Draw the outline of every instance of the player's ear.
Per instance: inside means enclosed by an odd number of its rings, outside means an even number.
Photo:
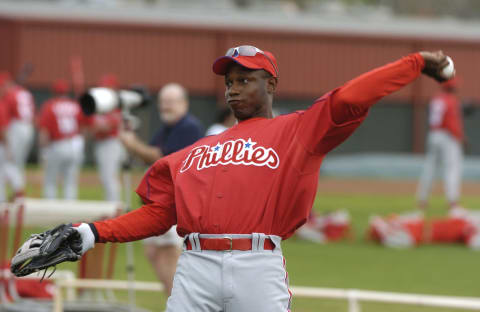
[[[267,84],[267,91],[269,94],[273,94],[276,90],[276,89],[278,82],[277,78],[273,77],[268,77],[266,82]]]

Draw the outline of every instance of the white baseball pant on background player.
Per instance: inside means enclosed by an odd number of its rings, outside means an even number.
[[[168,246],[181,246],[183,241],[181,237],[177,235],[176,226],[172,226],[167,232],[163,234],[158,236],[154,236],[147,238],[143,240],[143,243],[147,245],[154,245],[159,247]]]
[[[78,191],[78,175],[84,156],[84,139],[80,134],[73,137],[52,142],[51,144],[43,149],[45,165],[44,188],[44,197],[46,198],[53,199],[57,197],[57,178],[60,176],[63,182],[63,197],[66,199],[76,199]]]
[[[449,202],[454,203],[458,202],[460,194],[460,189],[463,157],[462,148],[459,141],[447,131],[443,130],[436,130],[429,133],[428,140],[427,153],[423,172],[420,180],[417,197],[421,201],[427,201],[438,166],[443,165],[444,185],[446,196]]]
[[[105,199],[109,201],[121,201],[121,186],[119,180],[119,175],[123,161],[126,159],[126,152],[120,140],[116,137],[111,137],[100,140],[96,140],[95,145],[95,156],[100,176],[101,182],[105,191]]]
[[[26,161],[33,144],[34,132],[34,128],[31,122],[29,122],[18,120],[13,120],[8,127],[6,134],[7,146],[7,161],[5,165],[5,172],[11,184],[14,191],[23,191],[25,184],[24,169]]]
[[[290,311],[291,294],[288,288],[288,277],[285,267],[285,263],[281,250],[281,237],[272,235],[268,236],[275,245],[275,250],[263,250],[263,244],[267,235],[258,233],[241,235],[237,234],[227,235],[232,238],[252,238],[252,250],[244,251],[223,251],[201,250],[198,238],[226,238],[224,235],[190,233],[184,240],[189,240],[193,250],[184,250],[179,259],[172,292],[167,304],[167,312],[207,312],[214,311],[231,312]],[[200,307],[197,302],[203,302]]]
[[[6,202],[6,189],[5,191],[6,183],[5,167],[6,159],[6,149],[4,143],[0,144],[0,202]]]

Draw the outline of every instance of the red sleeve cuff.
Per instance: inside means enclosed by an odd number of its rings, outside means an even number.
[[[422,55],[418,52],[416,53],[411,54],[414,58],[420,69],[421,72],[425,67],[425,61]]]

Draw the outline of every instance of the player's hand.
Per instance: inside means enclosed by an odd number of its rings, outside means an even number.
[[[119,136],[120,141],[124,144],[124,146],[128,149],[135,145],[138,140],[138,139],[136,135],[133,131],[128,131],[124,130],[126,131],[120,131]]]
[[[424,58],[425,62],[425,67],[422,72],[427,75],[433,78],[439,82],[443,82],[447,80],[446,78],[441,75],[441,70],[449,64],[449,63],[445,54],[441,50],[433,52],[425,51],[419,52],[422,57]]]

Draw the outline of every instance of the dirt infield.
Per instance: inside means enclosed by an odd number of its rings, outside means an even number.
[[[319,179],[318,189],[320,193],[341,194],[381,194],[404,195],[415,194],[417,180],[370,179],[352,178],[326,178],[324,177]],[[97,173],[93,170],[84,170],[80,177],[80,187],[101,187]],[[480,196],[480,181],[464,181],[462,188],[462,194],[469,196]],[[27,173],[27,182],[36,189],[42,189],[42,184],[43,174],[41,170],[29,170]],[[143,175],[143,171],[135,171],[131,174],[132,180],[132,186],[136,187],[140,181]],[[436,194],[442,194],[443,190],[442,182],[438,181],[434,186],[433,192]]]
[[[380,194],[403,195],[415,194],[417,185],[417,180],[403,180],[381,179],[337,178],[321,178],[319,181],[318,189],[320,193],[342,194],[347,193],[352,194]],[[464,181],[462,187],[462,194],[469,196],[480,196],[480,181]],[[443,194],[443,184],[438,180],[433,187],[433,194]]]
[[[29,168],[26,173],[27,186],[32,189],[32,193],[30,196],[38,197],[42,197],[43,181],[43,170],[36,168]],[[92,188],[102,188],[99,177],[96,171],[92,169],[88,169],[82,171],[80,175],[79,188],[85,187]],[[131,174],[133,187],[137,186],[143,176],[143,172],[140,171],[136,171]]]

